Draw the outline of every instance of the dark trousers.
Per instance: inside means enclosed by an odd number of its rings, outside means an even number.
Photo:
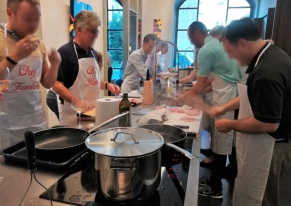
[[[113,69],[114,68],[110,67],[108,69],[108,82],[110,83],[112,79]],[[108,96],[111,96],[112,95],[110,91],[108,91]]]
[[[279,202],[279,189],[280,184],[279,184],[282,177],[286,172],[290,170],[291,164],[291,143],[276,143],[274,147],[274,149],[271,163],[269,175],[267,183],[263,200],[263,206],[276,206],[280,205]]]
[[[227,157],[227,155],[222,155],[215,153],[213,153],[213,160],[212,164],[211,175],[209,179],[209,184],[213,192],[218,192],[222,190],[222,184],[221,180],[225,175],[226,169],[225,169]]]
[[[235,148],[233,148],[232,153],[233,154],[229,155],[229,160],[230,164],[226,168],[227,155],[222,155],[215,153],[213,153],[213,159],[211,171],[211,175],[209,179],[209,184],[211,188],[214,193],[221,191],[222,191],[222,184],[221,179],[226,177],[230,178],[231,182],[233,182],[236,177],[237,172],[237,168],[236,157]]]
[[[58,119],[59,119],[59,112],[58,108],[57,95],[52,91],[50,89],[47,95],[46,100],[48,106],[51,110],[51,111],[55,113]]]

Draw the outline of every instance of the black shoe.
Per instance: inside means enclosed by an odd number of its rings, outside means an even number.
[[[208,163],[204,162],[204,160],[200,162],[200,167],[209,168],[213,167],[212,166],[212,162],[210,163]]]
[[[208,181],[209,183],[209,178],[201,178],[203,179],[199,179],[199,186],[209,186]]]
[[[213,192],[210,186],[200,186],[198,192],[198,194],[202,196],[209,197],[216,199],[221,199],[223,198],[222,191],[217,192]]]

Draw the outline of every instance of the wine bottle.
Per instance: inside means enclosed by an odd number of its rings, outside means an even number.
[[[128,93],[124,93],[123,95],[123,99],[121,101],[119,105],[119,114],[129,111],[129,114],[128,114],[124,116],[119,118],[119,127],[130,127],[131,125],[131,103],[128,98]]]

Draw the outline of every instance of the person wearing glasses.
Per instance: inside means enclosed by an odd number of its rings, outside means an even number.
[[[100,18],[95,12],[87,11],[82,11],[75,16],[74,25],[75,37],[66,44],[59,48],[59,52],[62,58],[62,62],[59,69],[57,80],[53,87],[53,91],[59,96],[61,109],[60,115],[60,119],[63,125],[67,125],[76,119],[76,112],[71,107],[71,102],[74,95],[89,103],[86,110],[89,111],[95,107],[95,102],[99,97],[99,89],[106,89],[115,94],[119,94],[120,88],[116,85],[100,80],[100,68],[98,64],[98,56],[96,51],[92,47],[99,33],[98,27],[100,26],[101,22]]]

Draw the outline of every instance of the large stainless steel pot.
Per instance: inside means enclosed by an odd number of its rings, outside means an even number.
[[[163,137],[159,134],[153,131],[141,128],[112,128],[110,129],[103,130],[89,136],[86,140],[86,146],[90,149],[95,152],[94,161],[94,183],[97,189],[104,197],[114,201],[123,202],[131,201],[138,202],[141,194],[144,200],[148,198],[157,191],[160,183],[161,155],[161,149],[164,143]]]
[[[193,69],[194,68],[191,67],[187,68],[183,68],[179,69],[178,75],[179,73],[178,79],[180,80],[189,75],[190,75]]]

